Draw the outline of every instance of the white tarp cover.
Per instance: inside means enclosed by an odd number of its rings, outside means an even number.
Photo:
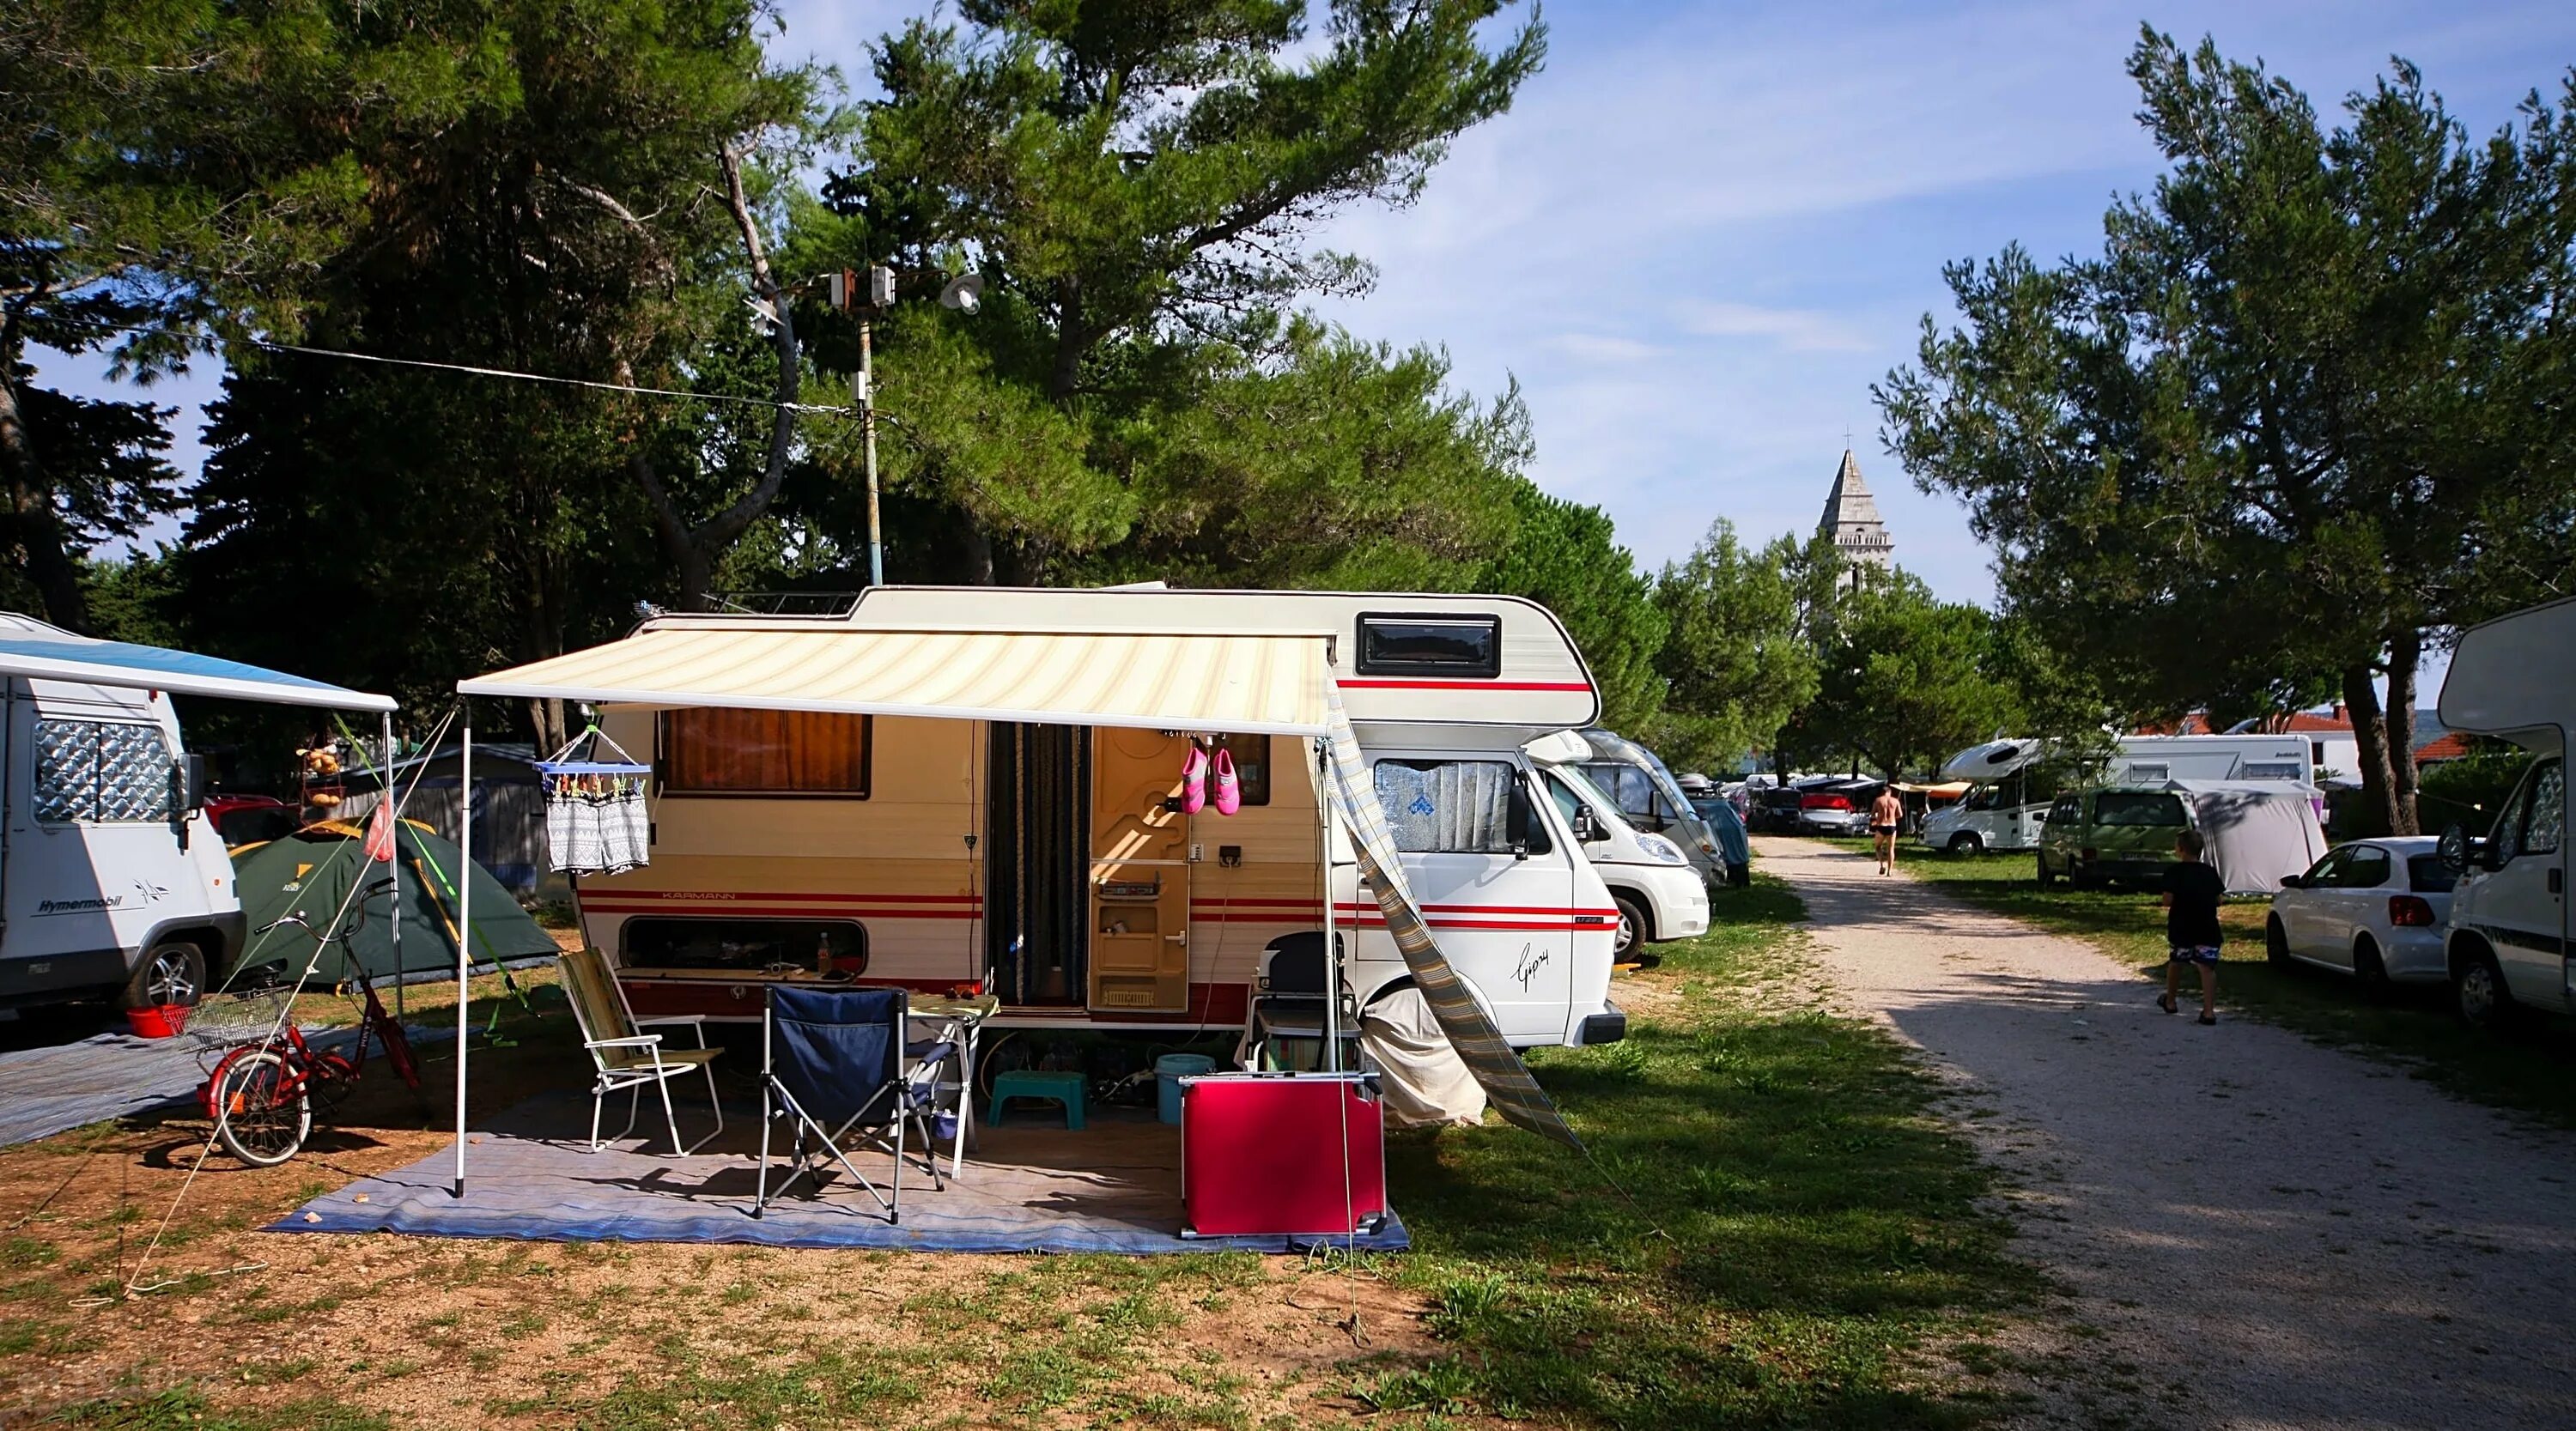
[[[2180,793],[2192,807],[2195,822],[2206,843],[2203,860],[2217,868],[2230,894],[2267,894],[2279,891],[2284,876],[2302,873],[2324,855],[2328,845],[2314,806],[2319,792],[2309,785],[2270,781],[2171,780],[2164,787]]]
[[[1362,1019],[1361,1047],[1382,1071],[1384,1114],[1390,1125],[1401,1128],[1453,1125],[1472,1126],[1480,1122],[1488,1102],[1482,1088],[1450,1042],[1420,990],[1407,988],[1372,1003]]]

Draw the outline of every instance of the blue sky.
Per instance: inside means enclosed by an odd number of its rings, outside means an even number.
[[[2142,17],[2187,39],[2211,33],[2232,57],[2261,57],[2328,109],[2403,53],[2477,131],[2493,128],[2534,85],[2551,92],[2576,53],[2576,6],[2565,4],[2231,3],[2135,4],[1657,4],[1564,0],[1547,7],[1551,59],[1509,115],[1466,136],[1411,210],[1352,212],[1325,237],[1378,263],[1377,290],[1324,311],[1367,338],[1445,346],[1463,388],[1489,396],[1517,375],[1536,420],[1538,482],[1553,492],[1605,506],[1644,565],[1681,557],[1719,515],[1755,538],[1813,527],[1848,430],[1906,565],[1952,599],[1990,600],[1986,560],[1950,500],[1917,492],[1880,446],[1868,386],[1911,354],[1920,315],[1948,313],[1940,265],[2019,241],[2044,257],[2097,247],[2100,215],[2113,195],[2151,183],[2159,159],[2134,122],[2135,93],[2122,68]],[[878,1],[785,0],[773,53],[827,60],[864,85],[866,41],[922,7]],[[193,402],[214,390],[205,372],[159,388],[157,401]],[[87,392],[105,387],[83,364],[47,365]],[[179,460],[199,458],[190,430]]]

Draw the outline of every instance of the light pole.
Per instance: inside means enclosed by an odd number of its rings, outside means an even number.
[[[858,314],[860,363],[852,385],[853,401],[861,423],[869,548],[870,586],[884,585],[872,365],[872,330],[874,317],[892,306],[895,296],[895,275],[891,268],[877,264],[867,270],[866,304],[860,305],[856,274],[847,270],[826,279],[833,305]],[[970,271],[947,282],[938,299],[943,307],[970,315],[978,310],[985,280]]]

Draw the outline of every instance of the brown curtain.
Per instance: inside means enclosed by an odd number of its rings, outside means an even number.
[[[827,713],[734,709],[697,709],[668,712],[664,718],[665,789],[674,793],[835,794],[865,797],[868,789],[870,717]]]

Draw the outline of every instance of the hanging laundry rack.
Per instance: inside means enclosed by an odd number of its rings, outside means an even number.
[[[550,863],[555,871],[573,874],[617,874],[649,865],[650,825],[647,800],[653,772],[592,723],[551,757],[534,763],[545,796]]]

